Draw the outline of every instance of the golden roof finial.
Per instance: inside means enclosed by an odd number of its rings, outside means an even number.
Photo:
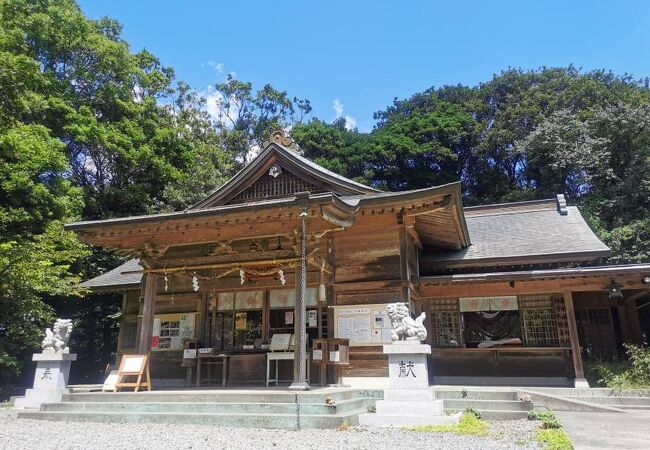
[[[269,142],[273,142],[284,147],[295,151],[300,153],[300,149],[297,143],[293,139],[290,135],[283,130],[277,130],[271,133],[271,140],[264,143],[264,147],[268,146]]]

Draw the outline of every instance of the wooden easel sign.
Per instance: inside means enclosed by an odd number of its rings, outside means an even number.
[[[141,387],[146,387],[149,392],[151,390],[150,371],[149,372],[148,355],[123,355],[118,371],[117,381],[115,384],[115,391],[119,392],[121,388],[126,387],[134,388],[134,392],[138,392]],[[136,382],[126,382],[123,380],[127,377],[137,377]],[[147,379],[143,380],[143,375]]]

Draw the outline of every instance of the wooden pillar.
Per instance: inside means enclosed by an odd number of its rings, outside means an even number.
[[[624,308],[626,319],[628,331],[628,342],[632,344],[638,345],[642,345],[642,335],[640,323],[638,313],[636,306],[636,297],[625,299],[624,305],[625,304]]]
[[[151,347],[151,339],[152,335],[155,309],[155,300],[157,285],[157,279],[152,273],[145,273],[143,276],[143,304],[141,316],[140,327],[138,335],[138,340],[136,348],[138,354],[147,355],[150,353]]]
[[[631,338],[630,337],[630,332],[628,324],[627,313],[625,305],[621,304],[617,304],[616,308],[618,316],[619,325],[620,325],[622,341],[625,343],[630,342]]]
[[[567,318],[567,322],[573,362],[575,373],[575,383],[576,387],[589,387],[584,377],[583,363],[580,350],[580,346],[574,308],[573,299],[571,291],[565,291],[563,294]]]

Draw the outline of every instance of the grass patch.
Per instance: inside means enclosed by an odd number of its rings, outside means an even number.
[[[537,420],[542,421],[542,428],[547,429],[558,429],[562,427],[562,424],[552,411],[546,410],[531,410],[528,414],[528,420]]]
[[[460,419],[459,424],[447,425],[423,425],[410,428],[410,430],[420,432],[449,432],[462,435],[467,435],[484,436],[488,435],[489,428],[486,422],[478,418],[473,414],[464,414]]]
[[[547,429],[541,428],[536,431],[535,440],[543,445],[545,450],[570,450],[574,448],[566,432],[562,429],[554,428],[556,429]]]

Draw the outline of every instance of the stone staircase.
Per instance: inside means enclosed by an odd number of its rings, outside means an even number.
[[[480,413],[482,418],[486,420],[509,420],[526,419],[529,411],[533,407],[532,403],[520,400],[517,392],[512,390],[501,390],[473,388],[464,389],[460,387],[456,388],[448,388],[442,389],[434,388],[436,399],[443,399],[445,412],[464,411],[470,408]]]
[[[135,393],[131,392],[113,393],[73,393],[64,395],[61,402],[42,405],[41,410],[26,410],[18,412],[18,418],[87,422],[151,423],[199,424],[236,427],[293,429],[314,428],[335,428],[345,425],[358,425],[358,414],[367,412],[368,406],[374,406],[377,397],[382,392],[348,389],[322,389],[306,392],[294,392],[283,390],[161,391]]]

